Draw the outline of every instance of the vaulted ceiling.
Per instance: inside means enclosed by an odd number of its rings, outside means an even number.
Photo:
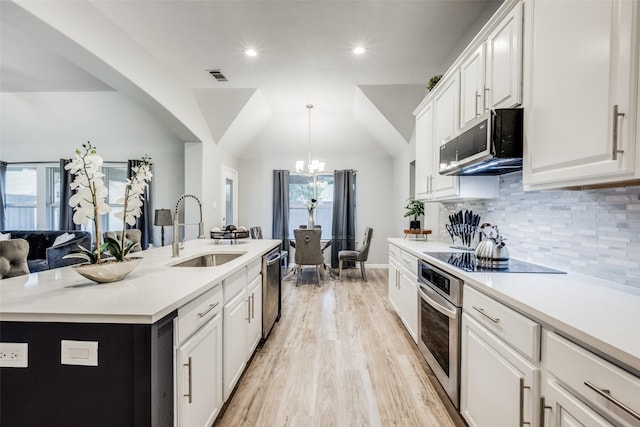
[[[374,155],[392,155],[408,142],[413,130],[412,111],[425,94],[424,85],[431,75],[442,72],[501,3],[497,1],[470,0],[374,1],[187,1],[100,0],[59,3],[70,11],[78,12],[77,19],[50,21],[51,27],[77,25],[76,32],[55,27],[75,44],[70,48],[51,42],[50,33],[32,30],[39,22],[16,18],[15,6],[32,11],[34,6],[24,6],[25,2],[1,2],[0,89],[4,92],[35,91],[128,91],[132,83],[148,95],[142,104],[164,103],[151,89],[127,75],[126,66],[93,48],[102,42],[104,51],[134,47],[154,61],[148,61],[146,78],[151,80],[164,76],[188,89],[213,139],[239,157],[290,151],[293,140],[304,150],[308,132],[308,103],[315,104],[311,115],[315,152],[367,153]],[[83,30],[80,9],[95,20],[98,16],[105,24]],[[217,81],[208,74],[207,69],[220,69],[227,79],[226,83]],[[73,49],[90,50],[101,62],[74,53]],[[354,55],[351,50],[359,44],[367,49],[363,55]],[[80,30],[93,31],[96,40],[85,40]],[[243,53],[246,48],[254,48],[259,55],[250,58]],[[126,79],[113,78],[113,72],[121,72]],[[170,105],[163,105],[169,114],[173,113]],[[100,71],[99,67],[110,68],[109,73]],[[138,92],[133,99],[144,99]]]

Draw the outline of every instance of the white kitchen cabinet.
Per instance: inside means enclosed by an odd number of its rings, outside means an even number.
[[[176,379],[175,391],[176,421],[178,427],[201,427],[209,426],[213,423],[223,404],[222,381],[222,308],[223,296],[222,287],[218,284],[212,289],[179,309],[178,314],[174,321],[174,340],[176,347],[175,371]]]
[[[485,45],[481,44],[463,61],[460,67],[460,127],[463,127],[472,120],[481,115],[484,111],[484,107],[483,103],[485,90]]]
[[[391,252],[390,251],[389,262],[389,270],[388,277],[389,285],[388,290],[390,303],[392,307],[398,314],[399,312],[400,302],[401,298],[400,287],[400,275],[399,264],[397,260],[391,256]]]
[[[458,79],[454,78],[440,82],[426,100],[422,102],[414,112],[416,119],[416,158],[415,171],[416,199],[430,201],[439,201],[467,199],[497,198],[499,193],[499,178],[494,176],[443,176],[439,174],[440,142],[453,135],[457,131],[458,109]],[[436,125],[436,118],[442,121]]]
[[[544,417],[541,423],[541,427],[573,427],[577,426],[592,427],[613,427],[613,425],[600,416],[579,399],[553,379],[550,379],[544,383],[542,392],[544,397],[541,402],[544,408]]]
[[[499,108],[510,108],[520,105],[522,101],[522,45],[523,41],[522,24],[523,19],[522,12],[522,4],[517,2],[506,16],[501,19],[496,26],[489,34],[485,43],[486,53],[486,65],[485,80],[482,101],[483,110]]]
[[[438,172],[434,170],[433,144],[432,146],[433,136],[433,103],[429,101],[426,105],[419,107],[418,113],[416,114],[415,135],[416,144],[415,148],[416,152],[415,165],[415,198],[419,200],[429,199],[432,185],[433,174]]]
[[[177,349],[176,355],[177,377],[176,391],[177,425],[187,427],[207,427],[212,425],[223,404],[222,387],[222,316],[219,312],[189,339]]]
[[[542,359],[545,379],[543,383],[542,394],[548,407],[545,413],[548,426],[577,425],[568,423],[567,420],[578,419],[584,425],[614,425],[628,427],[640,425],[640,378],[612,364],[582,347],[551,331],[544,331],[544,349]]]
[[[248,320],[250,316],[250,306],[246,290],[243,290],[224,306],[224,334],[223,357],[223,390],[224,402],[228,399],[244,370],[247,362]]]
[[[262,338],[262,276],[258,275],[248,286],[248,302],[250,306],[248,324],[248,332],[247,336],[248,340],[248,351],[247,358],[250,358],[260,342]]]
[[[637,32],[638,2],[626,0],[576,1],[547,1],[530,0],[525,3],[525,57],[524,70],[525,92],[525,144],[523,179],[525,189],[547,189],[622,182],[638,177],[636,159],[636,139],[638,71],[638,37]],[[567,25],[571,21],[569,32]]]
[[[417,280],[416,275],[404,273],[400,275],[400,292],[401,310],[402,314],[401,318],[407,330],[415,342],[417,343],[417,326],[418,308]]]
[[[532,426],[537,425],[537,414],[539,390],[539,369],[527,360],[465,312],[462,317],[461,347],[461,396],[460,411],[470,427],[506,427],[521,426],[526,423]]]

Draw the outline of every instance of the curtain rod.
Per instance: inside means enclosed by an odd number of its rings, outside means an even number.
[[[29,162],[25,161],[17,162],[3,162],[9,165],[20,165],[51,164],[58,164],[59,166],[59,160],[55,161],[33,161]],[[103,163],[127,163],[127,161],[113,161],[103,160]]]

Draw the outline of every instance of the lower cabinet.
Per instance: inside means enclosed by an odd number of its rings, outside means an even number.
[[[405,251],[403,251],[390,244],[389,255],[389,285],[388,289],[390,302],[415,342],[417,342],[418,316],[417,271],[417,258]]]
[[[258,275],[248,286],[248,302],[249,306],[248,331],[247,337],[248,339],[248,351],[247,358],[250,358],[262,339],[262,276]]]
[[[462,314],[461,351],[461,397],[460,412],[471,427],[508,427],[528,425],[533,426],[537,425],[537,415],[540,371],[536,366],[527,360],[466,313]]]
[[[409,333],[415,342],[417,342],[418,316],[417,276],[403,272],[400,276],[400,306],[401,318]]]
[[[540,426],[545,427],[567,427],[582,426],[589,427],[614,426],[596,413],[588,406],[563,387],[555,379],[548,379],[543,385],[543,396],[541,403],[544,409],[544,416]]]
[[[176,398],[178,426],[193,427],[207,427],[212,425],[223,404],[222,387],[222,313],[218,314],[177,349],[177,371]]]
[[[248,320],[250,317],[250,305],[247,298],[247,292],[243,290],[224,306],[224,323],[223,366],[223,388],[224,400],[226,401],[229,397],[245,368],[247,360],[247,344]]]
[[[389,272],[388,276],[389,284],[388,288],[389,298],[392,308],[399,314],[399,309],[401,296],[400,289],[400,272],[399,268],[398,261],[390,256],[389,259]]]

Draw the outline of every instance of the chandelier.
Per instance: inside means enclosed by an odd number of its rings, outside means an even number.
[[[324,171],[324,163],[317,160],[311,160],[311,110],[314,106],[312,104],[309,104],[305,107],[308,109],[309,119],[309,130],[308,143],[309,147],[308,156],[308,162],[305,168],[305,160],[300,160],[296,162],[296,172],[304,175],[311,176]]]

